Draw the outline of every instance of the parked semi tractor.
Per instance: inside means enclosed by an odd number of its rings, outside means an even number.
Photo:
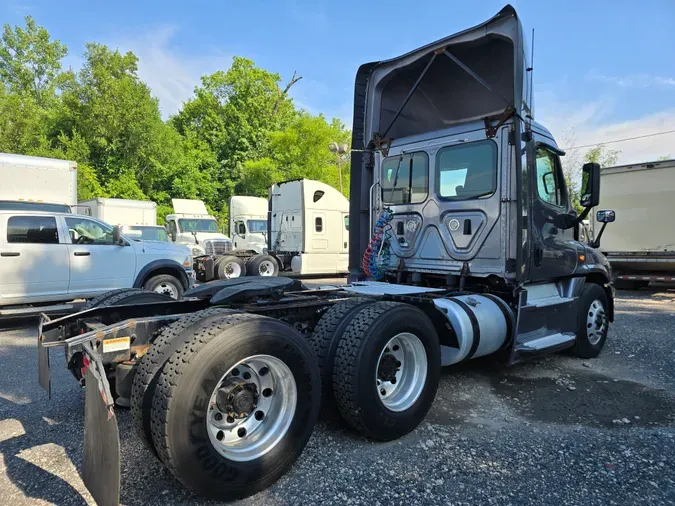
[[[0,153],[0,210],[41,210],[49,212],[71,212],[71,206],[77,205],[77,164],[73,161],[12,154]]]
[[[251,251],[257,254],[267,254],[267,235],[268,225],[267,221],[268,207],[268,200],[260,197],[242,196],[234,196],[230,198],[229,207],[229,213],[230,233],[233,243],[234,249]]]
[[[600,354],[615,310],[609,263],[599,251],[574,239],[578,225],[599,202],[599,165],[585,164],[581,214],[573,213],[559,159],[563,154],[547,128],[533,121],[523,31],[514,9],[508,6],[487,22],[392,59],[362,65],[356,73],[351,167],[349,247],[350,284],[307,291],[292,279],[253,277],[209,283],[188,291],[179,303],[145,291],[116,291],[93,302],[87,311],[51,321],[43,317],[39,329],[40,384],[49,389],[49,350],[64,346],[72,374],[86,385],[83,480],[100,506],[118,504],[120,487],[120,454],[114,392],[130,402],[133,426],[148,447],[184,485],[203,495],[226,501],[249,495],[268,487],[289,469],[309,439],[322,402],[337,409],[345,423],[368,438],[391,441],[415,429],[429,410],[438,387],[441,368],[491,354],[509,364],[565,349],[586,360]],[[611,212],[601,212],[601,218],[611,222]]]
[[[615,210],[619,220],[602,235],[601,251],[605,254],[613,268],[617,287],[631,289],[646,287],[650,281],[675,281],[675,230],[672,225],[672,217],[675,213],[675,159],[602,168],[600,172],[602,181],[601,204]],[[596,236],[601,225],[597,220],[593,220],[592,227]]]
[[[270,190],[270,214],[271,232],[268,238],[268,249],[278,258],[285,269],[297,274],[332,274],[348,272],[349,218],[349,201],[336,189],[322,182],[304,179],[274,184]]]

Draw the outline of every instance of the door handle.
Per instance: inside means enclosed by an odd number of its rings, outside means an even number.
[[[74,256],[89,256],[90,254],[90,252],[76,252],[75,251]]]
[[[537,247],[535,250],[534,261],[536,267],[540,266],[543,259],[543,252],[542,248]]]
[[[18,252],[1,252],[0,255],[2,257],[16,257],[20,256],[20,253]]]

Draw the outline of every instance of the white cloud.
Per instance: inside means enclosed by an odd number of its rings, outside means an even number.
[[[553,94],[538,94],[539,101],[535,112],[537,120],[551,130],[560,146],[568,151],[567,160],[577,162],[589,148],[574,148],[578,146],[583,146],[605,142],[606,148],[620,151],[617,164],[637,163],[654,160],[662,156],[669,155],[675,158],[675,133],[655,136],[615,143],[609,141],[643,136],[666,131],[675,130],[675,109],[668,109],[625,120],[617,120],[612,117],[619,105],[612,99],[604,99],[587,102],[566,102],[557,100]]]
[[[122,41],[110,45],[114,47],[119,47],[120,51],[132,51],[139,57],[139,77],[150,87],[152,94],[159,99],[162,115],[165,119],[179,110],[184,101],[192,95],[195,86],[199,84],[201,76],[212,73],[218,70],[226,70],[231,65],[231,56],[220,51],[213,51],[208,54],[197,56],[189,56],[182,54],[177,46],[171,42],[178,29],[172,26],[163,26],[150,31],[143,35],[136,37],[127,37]]]
[[[671,87],[675,87],[675,77],[660,76],[645,74],[636,74],[621,76],[609,76],[592,72],[587,77],[592,80],[614,85],[623,88],[640,88],[663,87],[667,88]]]

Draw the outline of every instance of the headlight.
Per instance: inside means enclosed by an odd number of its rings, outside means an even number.
[[[198,247],[193,247],[191,251],[192,252],[192,256],[201,256],[205,254],[205,251],[202,249]]]
[[[183,263],[184,268],[188,269],[192,269],[193,267],[193,259],[192,255],[188,255],[185,259]]]

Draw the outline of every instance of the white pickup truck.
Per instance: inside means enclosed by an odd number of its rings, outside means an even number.
[[[42,303],[91,298],[112,289],[133,287],[150,289],[179,300],[194,278],[191,254],[187,246],[155,241],[138,241],[120,234],[119,229],[96,219],[82,215],[33,211],[0,211],[0,306]]]

